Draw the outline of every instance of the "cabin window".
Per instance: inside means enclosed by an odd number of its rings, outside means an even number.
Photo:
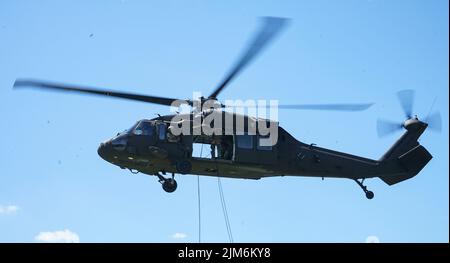
[[[165,140],[166,138],[166,125],[164,124],[160,124],[159,127],[158,136],[160,141],[161,140]]]
[[[253,137],[255,136],[249,135],[240,135],[236,136],[237,140],[237,144],[238,148],[245,149],[253,149]]]
[[[264,136],[260,135],[259,137],[258,135],[257,142],[257,148],[258,150],[262,150],[271,151],[272,149],[272,145],[267,146],[265,145],[261,145],[261,140],[263,140],[267,145],[267,140],[271,137],[268,135]]]

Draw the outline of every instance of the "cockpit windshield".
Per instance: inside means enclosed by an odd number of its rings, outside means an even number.
[[[134,129],[133,132],[136,135],[153,135],[154,131],[154,126],[150,123],[152,122],[141,120]]]
[[[124,134],[128,134],[132,132],[139,123],[138,121],[137,123],[135,123],[132,127],[121,132],[118,132],[116,136],[114,137],[117,137]]]

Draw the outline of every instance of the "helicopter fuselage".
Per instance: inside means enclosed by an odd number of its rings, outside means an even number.
[[[98,150],[99,155],[107,161],[122,168],[150,175],[171,173],[175,174],[192,174],[233,178],[254,179],[276,176],[300,176],[329,177],[359,179],[385,176],[390,177],[405,174],[406,170],[400,163],[392,159],[380,160],[374,160],[307,144],[300,142],[281,127],[278,127],[277,143],[269,147],[258,146],[258,134],[252,135],[245,134],[239,135],[208,136],[204,135],[183,135],[175,136],[170,134],[168,121],[174,115],[168,115],[149,120],[141,120],[129,130],[101,144]],[[407,137],[418,137],[427,127],[418,123]],[[201,147],[202,156],[193,155],[195,144]],[[412,150],[416,145],[407,145]]]

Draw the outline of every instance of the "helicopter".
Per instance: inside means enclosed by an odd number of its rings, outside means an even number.
[[[250,179],[258,179],[277,176],[306,176],[322,178],[342,178],[354,180],[365,193],[366,198],[371,199],[375,196],[364,183],[367,178],[379,178],[387,184],[392,185],[411,178],[418,174],[433,157],[417,140],[432,122],[435,130],[440,130],[441,120],[439,113],[433,114],[423,121],[412,115],[412,103],[415,91],[405,90],[397,93],[406,117],[405,122],[399,123],[378,120],[377,131],[381,137],[399,129],[407,130],[380,159],[375,160],[304,143],[298,140],[274,121],[228,111],[229,105],[218,102],[218,96],[229,84],[288,24],[289,19],[274,17],[263,17],[261,27],[236,63],[209,96],[190,100],[181,100],[174,98],[136,94],[32,79],[17,79],[14,84],[14,88],[28,87],[47,90],[79,93],[118,98],[169,106],[179,106],[184,103],[193,109],[188,113],[176,113],[137,121],[132,127],[101,143],[98,149],[99,156],[106,161],[123,169],[127,169],[134,173],[141,173],[157,177],[164,191],[170,193],[178,189],[174,174],[191,174],[231,178]],[[311,104],[275,105],[280,109],[356,111],[367,110],[373,103],[361,104]],[[193,148],[195,144],[209,145],[211,153],[209,157],[193,157]],[[273,128],[269,134],[261,132],[268,126]],[[214,132],[204,132],[204,128],[212,128]],[[203,123],[208,119],[213,119],[212,123]],[[244,125],[235,125],[240,119]]]

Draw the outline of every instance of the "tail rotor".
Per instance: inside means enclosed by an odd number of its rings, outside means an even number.
[[[415,93],[414,90],[402,90],[397,93],[397,96],[407,121],[410,120],[418,120],[417,115],[413,116],[413,109]],[[399,122],[381,119],[377,119],[377,132],[379,137],[384,137],[402,129],[405,128],[405,122]],[[442,123],[441,116],[440,112],[435,112],[428,115],[423,121],[428,124],[428,128],[433,131],[440,132],[442,128]]]

